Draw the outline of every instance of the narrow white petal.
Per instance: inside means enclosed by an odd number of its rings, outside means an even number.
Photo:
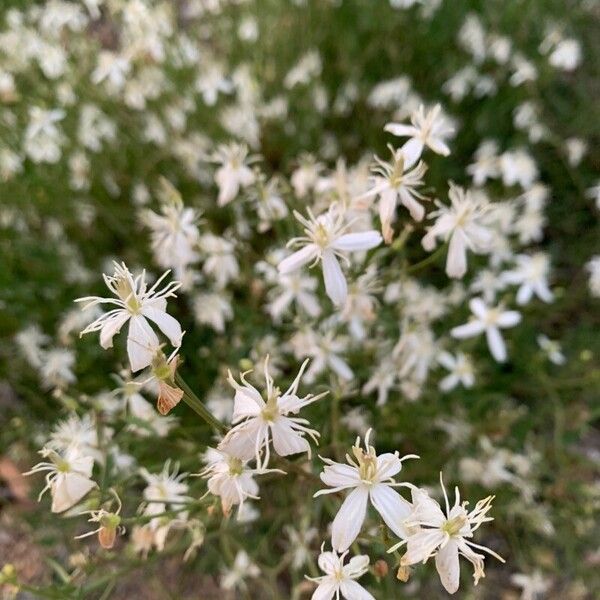
[[[497,323],[499,327],[505,328],[512,327],[518,324],[521,320],[521,314],[516,311],[506,311],[499,316]]]
[[[402,148],[402,152],[405,158],[404,168],[407,170],[411,168],[420,158],[423,150],[423,143],[420,139],[416,138],[412,138],[406,142]]]
[[[491,353],[497,362],[504,362],[507,356],[505,343],[499,330],[497,327],[489,327],[486,331],[487,342]]]
[[[402,522],[409,516],[411,509],[411,504],[407,501],[397,492],[385,484],[377,484],[371,488],[370,493],[371,502],[383,519],[386,524],[396,535],[402,539],[408,538],[408,532]]]
[[[349,548],[359,534],[366,515],[367,502],[369,495],[367,488],[361,486],[352,491],[345,500],[339,510],[332,524],[332,545],[335,550],[339,552],[343,552]]]
[[[371,230],[369,231],[345,234],[341,236],[332,243],[331,247],[340,251],[358,251],[371,249],[381,244],[382,240],[382,235],[377,231]]]
[[[336,581],[328,578],[326,578],[320,582],[317,588],[311,597],[311,600],[329,600],[333,599],[335,593],[338,585]]]
[[[340,590],[342,593],[343,597],[349,600],[375,600],[375,598],[363,587],[357,582],[351,579],[345,579],[340,582]]]
[[[292,272],[309,263],[315,259],[318,253],[318,247],[314,244],[308,244],[308,245],[282,260],[278,265],[278,269],[281,274],[284,274]]]
[[[127,349],[132,372],[136,372],[150,365],[155,352],[159,345],[159,340],[143,315],[134,315],[130,320],[127,344]]]
[[[464,237],[460,231],[455,231],[450,239],[446,265],[446,272],[449,277],[456,278],[462,278],[465,274],[467,270],[467,263],[466,244],[464,240]]]
[[[485,329],[485,327],[481,321],[473,320],[463,325],[455,327],[450,332],[453,337],[460,339],[472,337],[481,334]]]
[[[129,312],[124,310],[117,313],[106,321],[100,332],[100,346],[105,349],[111,348],[113,344],[112,339],[120,330],[122,326],[126,323],[130,316]]]
[[[450,594],[454,594],[458,590],[460,573],[458,546],[451,538],[444,547],[437,552],[435,559],[435,564],[443,586]]]
[[[168,338],[173,346],[177,347],[181,346],[182,338],[182,330],[178,321],[173,317],[167,313],[152,306],[146,306],[142,308],[142,314],[156,323],[164,335]]]
[[[347,295],[347,283],[338,261],[332,250],[328,249],[323,252],[322,258],[323,260],[323,274],[326,292],[329,297],[336,306],[340,306],[345,303]]]
[[[281,456],[285,456],[310,451],[310,446],[308,442],[298,431],[294,430],[289,419],[280,415],[272,424],[271,428],[274,448],[277,454]]]

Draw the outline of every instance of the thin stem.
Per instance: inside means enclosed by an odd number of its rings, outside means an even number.
[[[221,433],[225,433],[228,429],[228,427],[217,419],[205,406],[202,402],[190,388],[180,374],[176,372],[175,377],[175,381],[180,388],[184,391],[183,399],[189,407],[193,410],[203,419],[216,430]]]
[[[436,261],[444,252],[446,248],[446,244],[442,244],[436,251],[431,254],[425,259],[413,265],[408,266],[406,270],[408,274],[409,273],[413,273],[418,271]]]

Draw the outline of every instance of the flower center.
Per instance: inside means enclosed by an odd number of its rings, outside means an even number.
[[[229,472],[231,476],[238,476],[242,474],[243,470],[243,463],[239,458],[235,457],[230,457],[228,463],[229,468]]]
[[[467,522],[467,519],[464,515],[460,515],[446,521],[441,527],[442,531],[446,533],[451,537],[458,535],[460,531],[464,526]]]
[[[315,244],[322,248],[326,248],[330,242],[330,237],[328,229],[321,223],[317,223],[313,233],[313,239]]]
[[[371,483],[374,482],[377,472],[377,457],[373,448],[369,447],[368,453],[361,448],[356,446],[352,449],[355,457],[358,462],[359,468],[359,476],[363,482]]]

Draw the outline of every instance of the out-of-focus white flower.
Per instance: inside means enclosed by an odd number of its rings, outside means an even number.
[[[471,388],[474,383],[474,370],[472,362],[468,356],[461,352],[457,352],[455,356],[447,352],[441,352],[438,356],[438,361],[443,367],[447,369],[450,373],[440,381],[439,386],[440,390],[447,392],[455,388],[460,383],[466,388]]]
[[[365,273],[358,277],[356,281],[351,284],[344,308],[340,314],[340,320],[348,324],[348,328],[350,333],[354,339],[360,340],[364,339],[367,333],[365,326],[375,321],[378,301],[374,294],[379,289],[379,285],[377,279],[377,270],[374,265],[370,265]]]
[[[208,255],[203,265],[203,272],[208,275],[214,278],[217,288],[220,289],[226,287],[229,282],[236,279],[239,274],[239,265],[234,252],[235,248],[233,243],[227,239],[211,234],[203,234],[200,239],[200,247],[203,252]]]
[[[320,174],[324,167],[322,163],[316,161],[316,159],[311,154],[304,154],[300,156],[298,168],[292,173],[290,181],[294,190],[295,195],[299,198],[304,198],[310,190],[314,189],[318,182]]]
[[[198,294],[194,300],[194,316],[199,323],[211,326],[216,331],[222,333],[225,329],[225,323],[233,318],[233,312],[230,301],[224,295],[222,291],[217,293]]]
[[[594,255],[586,264],[586,268],[590,274],[588,284],[591,295],[596,297],[600,297],[600,255]]]
[[[96,461],[101,462],[102,456],[98,448],[98,440],[96,424],[89,413],[81,417],[74,413],[66,419],[59,422],[53,429],[47,446],[60,452],[65,451],[72,446],[78,447],[82,454],[93,457]],[[104,432],[107,438],[112,434],[112,430],[107,430],[105,427]]]
[[[556,68],[566,71],[572,71],[576,69],[581,62],[582,56],[581,46],[578,40],[572,39],[564,39],[557,43],[548,58],[549,64]]]
[[[56,124],[67,116],[63,109],[47,110],[34,106],[29,108],[29,122],[25,131],[24,142],[24,150],[31,160],[37,163],[54,163],[58,162],[61,156],[61,147],[64,137]]]
[[[497,362],[504,362],[507,356],[505,343],[500,332],[500,328],[506,328],[513,327],[519,323],[521,319],[520,313],[516,311],[506,311],[500,306],[493,308],[487,306],[481,298],[474,298],[469,301],[469,306],[474,316],[472,320],[466,324],[456,327],[451,330],[451,335],[456,338],[460,339],[472,337],[485,332],[488,346],[491,353]]]
[[[446,266],[446,272],[449,277],[462,278],[467,270],[467,249],[477,253],[483,253],[488,250],[492,240],[492,235],[490,231],[485,225],[483,219],[487,206],[462,188],[451,184],[449,191],[450,206],[446,206],[437,201],[438,210],[433,212],[428,216],[437,220],[428,230],[422,241],[423,247],[430,252],[434,249],[438,238],[449,242]]]
[[[286,75],[284,79],[284,85],[287,89],[291,89],[296,86],[309,83],[311,79],[313,79],[320,75],[322,67],[322,60],[317,50],[311,50],[302,56],[298,62]]]
[[[504,152],[500,157],[500,168],[504,185],[508,186],[512,186],[518,183],[522,188],[527,189],[533,186],[538,176],[538,170],[535,162],[528,152],[521,148],[516,150]]]
[[[124,263],[119,264],[114,262],[115,271],[113,276],[102,275],[107,287],[118,298],[104,298],[95,296],[79,298],[75,301],[85,303],[83,309],[102,304],[112,304],[117,306],[94,321],[82,331],[81,335],[100,330],[100,345],[106,349],[112,347],[112,339],[129,320],[127,349],[132,371],[135,372],[149,366],[159,344],[158,338],[146,319],[152,320],[168,338],[174,347],[180,347],[183,334],[179,322],[166,312],[167,297],[175,297],[175,292],[181,284],[175,281],[166,285],[162,290],[158,290],[159,285],[170,272],[166,271],[154,284],[151,288],[147,289],[145,271],[134,278]]]
[[[522,590],[520,598],[522,600],[537,600],[544,597],[544,594],[551,588],[551,581],[549,577],[543,575],[538,569],[529,574],[517,573],[512,575],[510,579],[511,583]]]
[[[309,394],[303,398],[296,396],[302,375],[309,361],[304,362],[290,387],[284,394],[276,387],[268,369],[268,356],[264,362],[264,374],[266,386],[266,403],[258,390],[247,381],[243,372],[240,376],[243,385],[238,384],[229,371],[228,381],[236,391],[232,421],[233,426],[217,448],[245,461],[255,457],[260,469],[266,469],[270,458],[270,443],[272,439],[275,452],[281,457],[304,452],[311,456],[311,447],[305,437],[307,434],[317,444],[319,433],[315,430],[308,428],[308,420],[294,416],[303,408],[325,396],[327,392],[316,395]],[[260,458],[264,448],[265,456]]]
[[[52,348],[44,352],[42,363],[40,367],[40,373],[44,387],[49,388],[63,389],[70,384],[74,383],[76,379],[73,369],[75,362],[75,355],[73,351],[65,348]]]
[[[445,514],[437,501],[429,497],[426,491],[416,488],[412,489],[413,505],[411,514],[404,522],[411,532],[410,536],[389,550],[391,552],[406,544],[406,551],[401,560],[401,566],[408,566],[428,560],[431,556],[435,556],[436,567],[444,588],[452,595],[458,590],[460,573],[459,556],[461,555],[471,562],[474,568],[474,580],[475,586],[484,575],[484,556],[473,549],[484,551],[502,562],[506,562],[500,556],[488,548],[470,541],[475,531],[484,523],[494,520],[486,515],[491,508],[492,495],[477,502],[473,510],[466,512],[467,502],[460,503],[459,489],[455,487],[455,503],[451,509],[441,475],[440,481],[445,501]]]
[[[212,161],[221,165],[217,170],[215,174],[215,181],[219,189],[219,193],[217,201],[219,206],[224,206],[228,204],[238,195],[240,188],[244,188],[255,182],[255,175],[249,165],[258,160],[257,156],[249,155],[247,146],[242,144],[231,143],[227,145],[220,145],[213,155]]]
[[[588,145],[586,141],[580,138],[571,137],[565,141],[565,148],[569,165],[573,167],[578,167],[588,150]]]
[[[237,588],[245,589],[246,585],[244,580],[247,578],[254,578],[260,576],[260,569],[250,559],[246,551],[240,550],[236,556],[232,567],[224,571],[220,584],[223,589],[229,590]]]
[[[204,103],[209,106],[214,106],[217,102],[219,93],[226,94],[230,94],[234,88],[233,84],[230,79],[225,76],[221,67],[216,63],[211,61],[202,68],[195,84],[196,89],[202,96]]]
[[[548,286],[548,278],[550,267],[550,262],[548,256],[544,253],[536,253],[532,255],[521,254],[515,257],[516,265],[514,269],[502,273],[501,277],[508,284],[520,286],[516,296],[517,305],[526,305],[530,300],[534,294],[541,300],[547,303],[553,301],[553,295]]]
[[[551,340],[546,336],[542,334],[537,336],[537,342],[540,348],[547,356],[552,363],[558,366],[565,364],[566,358],[562,352],[559,342]]]
[[[338,261],[338,256],[348,260],[345,254],[349,252],[369,250],[379,245],[382,240],[380,233],[373,230],[355,233],[345,233],[349,226],[345,221],[344,212],[339,209],[338,205],[334,204],[329,210],[316,218],[308,208],[309,219],[294,211],[295,218],[304,226],[305,236],[294,238],[287,245],[300,245],[304,247],[280,262],[278,266],[279,272],[284,275],[292,272],[309,263],[322,262],[324,282],[327,294],[335,305],[340,306],[345,303],[347,295],[347,283]]]
[[[391,224],[395,217],[395,211],[398,201],[408,209],[412,218],[419,222],[424,218],[425,210],[417,199],[423,200],[425,198],[416,189],[424,184],[423,179],[427,167],[423,162],[419,162],[416,167],[411,170],[405,166],[405,151],[401,149],[395,150],[389,146],[393,159],[388,163],[375,156],[375,166],[371,169],[374,174],[372,177],[373,187],[360,198],[370,198],[379,195],[379,213],[384,240],[388,243],[392,241],[393,233]]]
[[[40,494],[38,501],[49,488],[52,498],[51,512],[58,513],[63,512],[75,505],[92,489],[97,486],[91,478],[94,460],[91,456],[85,456],[77,446],[71,446],[61,455],[49,448],[45,448],[40,451],[40,455],[44,458],[49,458],[51,462],[41,462],[34,466],[26,475],[42,472],[46,472],[46,485]]]
[[[197,248],[199,243],[199,233],[196,223],[199,216],[195,210],[184,206],[180,195],[170,182],[163,178],[161,182],[161,215],[151,210],[142,211],[142,220],[151,229],[151,244],[156,262],[161,267],[174,269],[177,277],[182,278],[187,267],[199,259]]]
[[[498,145],[496,141],[492,140],[483,140],[475,153],[475,162],[467,167],[467,172],[472,176],[474,185],[480,186],[484,185],[488,179],[494,179],[500,176],[500,171],[498,151]]]
[[[308,577],[306,578],[319,584],[310,600],[328,600],[339,599],[340,595],[347,600],[375,600],[373,596],[363,587],[355,581],[368,571],[369,559],[368,555],[358,555],[351,558],[345,566],[344,561],[349,551],[345,551],[340,555],[335,551],[324,551],[324,543],[318,559],[319,568],[326,574],[318,577]]]
[[[454,132],[441,112],[441,107],[439,103],[426,113],[423,105],[419,106],[418,110],[413,113],[411,117],[412,126],[398,123],[390,123],[385,126],[385,130],[397,136],[410,138],[402,148],[404,160],[404,168],[408,169],[414,165],[421,156],[425,145],[438,154],[448,156],[451,152],[445,140]]]
[[[42,364],[44,355],[44,346],[49,342],[51,338],[42,332],[38,325],[33,324],[27,327],[15,335],[15,340],[22,354],[34,368],[40,368]]]
[[[411,458],[419,458],[415,455],[407,455],[401,458],[398,452],[377,455],[374,447],[369,445],[370,429],[365,436],[365,451],[360,446],[360,437],[356,439],[352,451],[355,461],[346,455],[347,465],[323,458],[326,465],[320,476],[321,480],[332,489],[319,490],[314,496],[335,493],[345,490],[352,490],[345,499],[332,524],[332,547],[340,553],[347,550],[359,534],[366,516],[369,499],[388,527],[398,536],[404,539],[408,534],[403,522],[410,512],[410,503],[392,488],[407,485],[396,482],[394,478],[402,469],[402,462]]]

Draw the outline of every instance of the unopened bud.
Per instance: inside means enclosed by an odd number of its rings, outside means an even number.
[[[114,545],[116,539],[117,531],[121,522],[121,518],[116,513],[108,513],[101,517],[101,526],[98,532],[98,540],[101,546],[105,549],[111,549]]]
[[[375,562],[373,567],[375,576],[379,578],[383,578],[387,576],[389,569],[387,562],[382,559],[380,559]]]

